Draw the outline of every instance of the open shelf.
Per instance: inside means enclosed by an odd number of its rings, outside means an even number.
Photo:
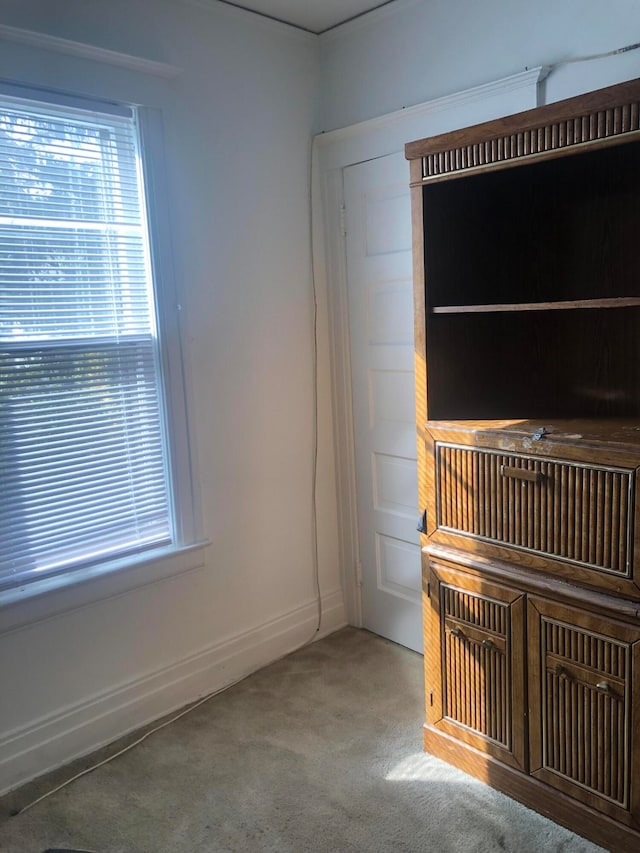
[[[553,160],[523,164],[517,168],[489,171],[454,180],[425,185],[422,189],[424,216],[424,257],[427,310],[434,313],[559,310],[575,308],[609,308],[640,304],[640,279],[637,256],[640,223],[640,140],[623,145],[583,152]]]
[[[422,185],[427,367],[427,412],[429,419],[578,418],[640,417],[640,278],[637,261],[640,227],[640,140],[501,170],[490,170],[454,180]]]
[[[587,418],[640,417],[640,305],[623,310],[537,311],[428,315],[426,331],[428,378],[428,418],[432,420],[524,418]]]

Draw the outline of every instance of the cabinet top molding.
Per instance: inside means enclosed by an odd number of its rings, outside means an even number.
[[[640,78],[589,93],[487,122],[408,143],[405,147],[405,157],[411,161],[422,161],[419,169],[412,166],[412,184],[491,167],[506,167],[528,159],[572,153],[576,146],[602,144],[630,140],[640,132]]]

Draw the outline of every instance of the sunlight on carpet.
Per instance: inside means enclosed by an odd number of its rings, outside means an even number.
[[[435,781],[477,786],[483,784],[476,779],[466,775],[462,776],[461,772],[428,754],[420,752],[406,757],[393,768],[384,778],[388,781]]]

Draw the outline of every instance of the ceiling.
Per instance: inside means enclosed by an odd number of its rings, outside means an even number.
[[[394,0],[236,0],[221,0],[229,5],[237,6],[286,23],[307,31],[318,34],[381,6],[387,5]]]

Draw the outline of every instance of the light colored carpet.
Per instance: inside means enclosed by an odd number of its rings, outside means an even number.
[[[100,853],[376,853],[491,853],[496,850],[511,853],[597,853],[600,849],[436,759],[422,753],[422,659],[415,654],[363,631],[348,628],[269,666],[155,735],[133,750],[69,786],[21,816],[8,818],[8,813],[89,763],[84,761],[34,782],[0,801],[0,852],[5,853],[41,853],[47,847],[79,848]],[[98,760],[124,741],[91,757]]]

